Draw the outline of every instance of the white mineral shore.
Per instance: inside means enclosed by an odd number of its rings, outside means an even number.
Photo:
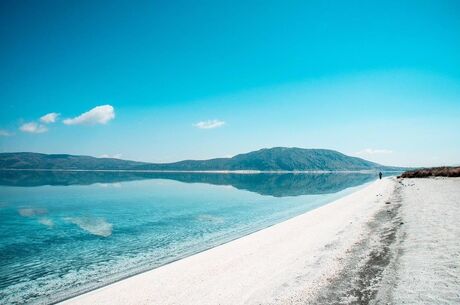
[[[392,304],[412,304],[416,305],[435,304],[460,304],[460,178],[426,178],[424,179],[404,179],[399,183],[403,186],[401,190],[401,201],[400,216],[403,223],[398,242],[394,250],[395,269],[388,268],[387,273],[382,280],[381,291],[388,291],[387,300]],[[382,296],[377,295],[377,300]],[[389,287],[385,287],[389,283]]]
[[[460,304],[460,179],[406,179],[386,178],[374,182],[364,188],[334,202],[286,221],[228,243],[161,267],[120,281],[65,301],[64,304],[178,304],[182,305],[231,304],[373,304]],[[375,276],[367,273],[372,264],[377,264]],[[358,283],[368,283],[368,287],[361,287]]]

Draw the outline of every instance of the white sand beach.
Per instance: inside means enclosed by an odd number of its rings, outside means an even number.
[[[460,225],[460,179],[407,179],[385,178],[332,203],[255,233],[206,251],[67,300],[64,304],[223,304],[456,304],[460,303]]]
[[[398,233],[397,240],[393,249],[394,256],[391,264],[384,274],[378,300],[387,301],[393,304],[460,304],[460,178],[426,178],[422,179],[404,179],[400,182],[401,188],[401,206],[399,216],[403,223]]]

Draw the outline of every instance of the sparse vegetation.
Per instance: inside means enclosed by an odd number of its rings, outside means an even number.
[[[460,177],[460,167],[437,167],[433,168],[426,168],[415,170],[407,171],[402,174],[403,175],[398,176],[398,178],[416,178],[435,177],[439,176],[446,177]]]

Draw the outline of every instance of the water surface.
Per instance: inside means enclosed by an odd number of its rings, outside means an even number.
[[[200,174],[174,173],[71,172],[0,171],[0,304],[49,303],[86,291],[204,250],[261,229],[328,203],[349,193],[374,179],[376,175],[360,174]]]

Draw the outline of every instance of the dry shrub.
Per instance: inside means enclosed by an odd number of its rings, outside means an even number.
[[[415,178],[434,177],[438,176],[449,177],[460,177],[460,167],[437,167],[433,168],[426,168],[404,172],[403,174],[398,177],[400,178]]]

